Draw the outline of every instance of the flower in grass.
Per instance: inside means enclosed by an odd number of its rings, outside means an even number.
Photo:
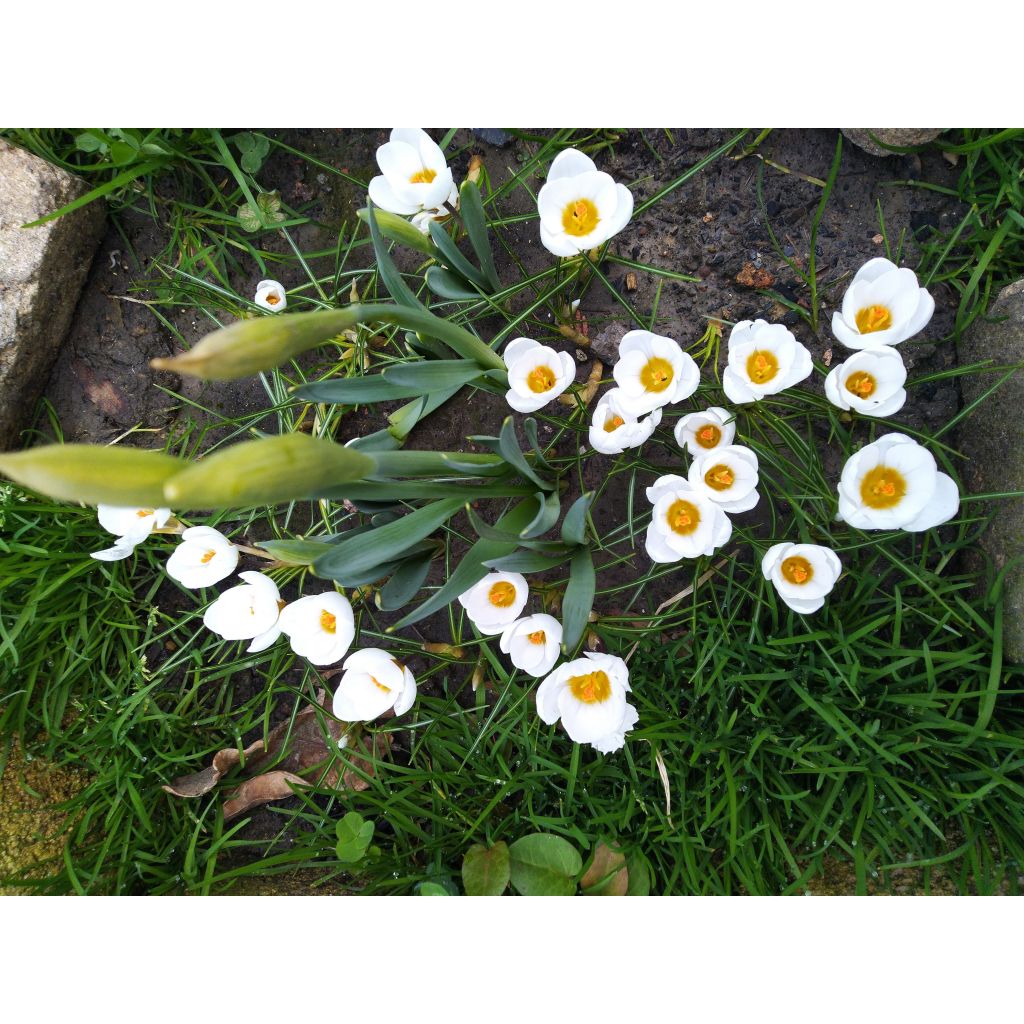
[[[376,158],[382,174],[373,178],[369,184],[369,197],[375,206],[394,214],[407,215],[427,213],[433,218],[446,201],[452,201],[455,191],[453,177],[440,148],[425,131],[419,128],[396,128],[391,131],[390,141],[377,149]],[[422,222],[416,225],[424,231]]]
[[[274,280],[263,280],[258,283],[254,299],[255,304],[267,310],[281,312],[287,307],[287,297],[284,287],[278,282]]]
[[[840,559],[829,547],[812,544],[781,543],[772,546],[763,557],[761,567],[765,579],[771,581],[782,600],[794,611],[804,614],[816,611],[823,606],[825,596],[831,592],[842,571]]]
[[[576,371],[575,361],[570,355],[542,345],[531,339],[520,337],[509,342],[504,349],[503,358],[507,368],[510,388],[505,397],[509,404],[516,412],[527,413],[536,411],[561,394],[573,383]]]
[[[737,444],[716,448],[697,457],[691,465],[688,475],[689,482],[694,489],[703,493],[728,513],[740,513],[752,509],[760,499],[757,489],[759,478],[757,455],[749,448]]]
[[[239,551],[230,540],[214,528],[205,526],[197,526],[183,530],[181,543],[174,549],[165,567],[170,576],[185,587],[195,589],[214,585],[231,575],[236,569],[239,558]]]
[[[553,617],[547,614],[534,614],[517,620],[503,630],[499,643],[500,649],[507,654],[515,667],[535,677],[539,677],[549,672],[558,660],[563,631],[561,624]]]
[[[451,211],[448,207],[458,208],[459,200],[459,193],[457,187],[453,184],[447,200],[448,206],[440,206],[430,210],[425,210],[412,216],[411,223],[423,234],[428,235],[431,222],[436,221],[443,222],[451,218]]]
[[[351,654],[343,664],[343,672],[333,699],[333,713],[339,720],[347,722],[372,722],[390,709],[398,716],[409,710],[415,701],[417,690],[415,678],[407,667],[389,652],[379,648],[367,648]]]
[[[527,581],[522,574],[493,571],[458,598],[470,619],[482,634],[494,634],[501,633],[518,618],[526,603],[529,593]]]
[[[619,454],[627,449],[639,447],[650,438],[662,419],[662,409],[656,409],[644,418],[639,418],[630,411],[622,401],[620,389],[616,388],[609,391],[600,399],[594,411],[589,432],[589,442],[594,449],[605,454]]]
[[[136,546],[148,537],[153,529],[163,528],[172,515],[171,510],[167,508],[144,508],[115,506],[99,504],[97,508],[98,519],[101,526],[118,539],[112,547],[90,554],[93,558],[103,561],[115,561],[129,557]]]
[[[728,364],[723,373],[723,388],[729,400],[738,403],[750,403],[780,392],[804,380],[811,374],[813,367],[809,350],[797,340],[790,330],[781,324],[770,324],[760,319],[755,321],[740,321],[732,329],[728,343]]]
[[[655,409],[684,400],[695,392],[699,383],[700,373],[695,361],[671,338],[660,336],[644,330],[633,330],[624,335],[620,343],[618,360],[613,369],[613,375],[620,391],[619,401],[636,416],[641,416]]]
[[[871,349],[897,345],[921,331],[929,323],[934,311],[934,301],[926,289],[919,286],[916,274],[907,268],[899,268],[887,259],[879,257],[870,260],[860,268],[845,293],[841,310],[833,313],[832,333],[845,347],[853,349]]]
[[[598,171],[593,161],[586,155],[574,149],[567,149],[558,154],[549,169],[547,181],[538,194],[541,242],[550,252],[559,257],[571,257],[599,246],[623,229],[633,213],[633,196],[625,186],[616,183],[607,172]]]
[[[285,604],[274,581],[262,573],[249,571],[238,574],[245,583],[224,591],[206,610],[202,619],[205,626],[226,640],[251,640],[247,653],[258,653],[268,648],[278,639],[282,631],[279,620],[281,610]]]
[[[946,474],[938,471],[934,457],[913,439],[893,432],[865,446],[848,459],[843,469],[838,487],[839,498],[838,518],[861,530],[902,529],[911,532],[923,531],[950,520],[959,510],[959,495],[956,483]]]
[[[711,554],[728,541],[732,533],[732,524],[722,507],[708,497],[706,491],[696,489],[684,477],[667,475],[658,479],[646,492],[647,498],[653,505],[652,520],[647,529],[645,544],[648,555],[656,562],[665,563]]]
[[[279,622],[280,628],[289,639],[292,650],[315,665],[332,665],[340,661],[348,651],[355,636],[354,617],[350,603],[343,595],[332,590],[321,594],[305,596],[287,605],[281,612]]]
[[[731,445],[736,433],[736,425],[732,413],[722,407],[711,407],[703,412],[689,414],[678,420],[674,428],[674,435],[678,444],[687,449],[692,456],[697,457],[721,446]]]
[[[858,351],[845,361],[832,369],[826,378],[824,387],[826,396],[831,403],[841,409],[855,411],[867,416],[886,417],[894,414],[904,405],[907,396],[904,387],[907,373],[899,351],[890,347]]]
[[[625,736],[638,722],[638,712],[625,698],[630,689],[628,668],[621,658],[608,654],[585,652],[585,656],[561,665],[541,682],[536,695],[538,714],[544,723],[553,724],[560,719],[564,730],[574,742],[591,744],[600,753],[613,753],[625,744]]]

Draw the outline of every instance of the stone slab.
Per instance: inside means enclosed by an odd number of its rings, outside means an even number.
[[[944,129],[922,128],[842,128],[842,133],[850,142],[872,155],[881,156],[898,156],[899,154],[885,148],[874,141],[873,136],[888,146],[901,148],[906,147],[920,146],[932,141],[942,134]]]
[[[82,180],[19,148],[0,139],[0,451],[21,446],[20,432],[29,422],[69,326],[92,259],[103,232],[106,211],[101,201],[92,203],[39,227],[26,229],[21,226],[62,207],[89,190]]]

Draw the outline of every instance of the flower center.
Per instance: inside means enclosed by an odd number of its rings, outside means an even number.
[[[528,374],[527,383],[531,391],[535,393],[543,393],[549,391],[556,384],[556,376],[553,370],[546,365],[542,365],[535,368]]]
[[[147,517],[155,514],[155,510],[151,509],[139,509],[136,511],[136,515],[139,519],[143,519]]]
[[[686,500],[678,499],[667,510],[667,521],[673,532],[683,535],[691,534],[698,528],[700,521],[700,513],[696,506]]]
[[[507,608],[513,605],[516,597],[516,591],[514,585],[508,582],[502,581],[494,583],[491,587],[488,594],[488,598],[491,604],[500,608]]]
[[[700,446],[706,449],[712,449],[718,445],[722,436],[720,428],[713,424],[706,424],[695,433],[695,439]]]
[[[320,618],[320,627],[326,632],[332,634],[336,634],[336,616],[328,611],[322,610]]]
[[[571,677],[568,681],[569,688],[575,697],[581,702],[589,704],[603,702],[611,696],[611,685],[607,675],[604,671],[598,670],[593,672]]]
[[[892,324],[892,316],[890,310],[882,305],[872,305],[861,309],[856,313],[855,320],[858,330],[862,335],[888,329]]]
[[[876,389],[877,383],[874,377],[870,374],[864,371],[859,371],[850,375],[845,383],[845,387],[850,393],[862,398],[868,398]]]
[[[735,482],[735,475],[733,471],[729,466],[722,464],[717,464],[707,471],[704,476],[705,483],[711,488],[719,492],[727,490],[732,487]]]
[[[203,554],[200,559],[201,564],[208,564],[215,556],[217,552],[213,549],[207,549]]]
[[[788,582],[797,585],[803,585],[807,583],[813,578],[814,572],[813,567],[807,559],[801,556],[791,556],[783,561],[781,567],[781,573]]]
[[[861,498],[867,506],[874,509],[887,509],[898,505],[907,492],[907,482],[900,472],[890,467],[877,466],[866,473],[861,484]]]
[[[392,692],[390,687],[388,687],[379,682],[376,678],[371,675],[370,678],[374,685],[380,690],[384,692],[388,693]]]
[[[544,630],[538,630],[529,634],[528,635],[528,640],[535,645],[543,645],[546,641],[546,634]]]
[[[580,237],[588,235],[594,231],[600,219],[596,205],[589,199],[581,198],[573,202],[568,203],[563,209],[562,222],[565,232],[571,236]]]
[[[652,357],[647,363],[641,372],[640,379],[647,391],[662,392],[671,384],[674,374],[672,366],[669,361],[660,357]]]
[[[423,168],[412,175],[409,179],[410,183],[431,183],[436,177],[436,171],[429,168]]]
[[[755,350],[747,359],[746,368],[749,379],[756,384],[763,384],[770,381],[777,375],[779,367],[778,360],[773,352],[766,350]]]
[[[624,419],[617,415],[613,415],[606,420],[604,427],[604,431],[610,433],[624,425]]]
[[[275,293],[270,293],[266,295],[265,300],[269,305],[273,306],[277,305],[280,301],[280,297]]]

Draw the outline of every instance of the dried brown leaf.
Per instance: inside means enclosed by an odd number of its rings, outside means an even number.
[[[306,781],[299,776],[289,772],[276,770],[245,780],[224,804],[224,820],[228,821],[250,809],[268,802],[285,798],[293,795],[293,787],[309,785]]]
[[[263,740],[258,740],[241,752],[234,748],[225,748],[215,754],[211,765],[202,771],[177,778],[169,785],[163,785],[164,791],[180,797],[189,798],[196,798],[209,792],[225,774],[238,765],[242,757],[248,758],[263,748]]]
[[[607,896],[625,896],[628,889],[628,873],[625,856],[618,850],[602,842],[598,842],[589,867],[580,880],[580,885],[583,895]]]

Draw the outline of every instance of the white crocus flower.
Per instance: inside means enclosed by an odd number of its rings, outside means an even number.
[[[231,541],[217,530],[207,526],[198,526],[185,529],[182,534],[182,541],[172,553],[166,565],[166,570],[171,577],[187,588],[195,589],[214,585],[231,575],[236,569],[239,558],[238,550]]]
[[[558,154],[551,165],[546,182],[538,194],[541,239],[544,246],[557,257],[571,257],[599,246],[623,229],[633,212],[633,196],[624,185],[616,184],[609,174],[599,171],[589,157],[574,149],[567,149]]]
[[[544,679],[538,688],[536,698],[539,717],[549,725],[560,720],[565,731],[574,742],[591,744],[601,753],[613,753],[624,745],[626,733],[633,729],[638,720],[636,709],[626,701],[626,695],[630,690],[628,668],[620,657],[586,651],[585,656],[562,665]]]
[[[711,554],[728,541],[732,533],[732,524],[722,507],[708,498],[705,491],[695,489],[684,477],[667,475],[660,478],[646,490],[647,499],[654,505],[651,522],[647,529],[645,544],[648,555],[656,562],[665,563]]]
[[[406,666],[383,649],[368,648],[354,653],[343,664],[343,671],[333,701],[333,713],[339,720],[347,722],[366,722],[375,720],[391,709],[398,716],[409,710],[415,701],[417,690],[415,678]]]
[[[689,414],[678,420],[674,428],[674,435],[678,444],[687,449],[692,456],[697,457],[721,446],[731,445],[736,433],[736,424],[732,413],[722,407],[711,407],[703,412]]]
[[[500,649],[507,654],[515,667],[535,677],[539,677],[549,672],[558,660],[563,631],[561,624],[552,616],[545,614],[534,614],[518,620],[505,628],[499,642]]]
[[[509,404],[516,412],[527,413],[536,411],[561,394],[573,383],[576,371],[575,361],[570,355],[542,345],[531,339],[520,337],[509,342],[504,349],[503,358],[507,368],[510,390],[505,394]]]
[[[842,571],[840,559],[829,547],[812,544],[781,543],[772,546],[763,557],[761,567],[765,579],[770,580],[781,598],[793,610],[802,614],[814,612],[823,606],[825,596],[831,592]]]
[[[292,650],[313,664],[319,666],[335,664],[345,656],[354,638],[355,633],[353,612],[349,601],[335,590],[316,595],[308,595],[289,604],[281,611],[279,622],[281,629],[289,639]]]
[[[649,439],[661,421],[662,409],[656,409],[642,419],[633,414],[622,402],[620,389],[616,388],[607,392],[599,401],[594,411],[589,432],[589,444],[599,452],[606,454],[619,454],[627,449],[639,447]]]
[[[238,574],[245,582],[224,592],[207,608],[202,620],[206,627],[226,640],[251,640],[247,653],[258,653],[270,647],[282,633],[278,618],[284,603],[275,582],[263,573],[249,571]]]
[[[727,513],[740,513],[752,509],[760,499],[756,489],[759,481],[759,471],[757,455],[751,449],[737,445],[719,447],[696,458],[691,465],[688,475],[689,482],[696,490],[701,491]]]
[[[97,508],[98,521],[103,528],[118,538],[111,548],[91,553],[91,557],[103,561],[115,561],[129,557],[133,552],[135,547],[149,536],[152,530],[164,527],[171,516],[171,510],[166,508],[143,508],[114,506],[100,504]]]
[[[904,386],[907,374],[902,358],[897,350],[892,348],[864,349],[832,369],[826,378],[824,386],[826,396],[831,403],[841,409],[855,411],[867,416],[884,417],[893,415],[904,405],[907,396]]]
[[[440,206],[431,210],[425,210],[412,216],[411,223],[423,234],[429,234],[430,225],[432,221],[445,221],[451,217],[451,210],[446,206]],[[457,188],[453,183],[447,202],[450,207],[458,209],[459,199],[459,193]]]
[[[811,374],[813,367],[809,350],[797,340],[790,330],[781,324],[770,324],[760,319],[752,322],[748,320],[738,322],[732,329],[728,343],[728,364],[723,373],[723,388],[729,400],[738,403],[749,403],[780,392],[804,380]]]
[[[849,458],[843,469],[838,487],[839,497],[838,518],[861,530],[883,530],[900,528],[910,532],[926,530],[952,519],[959,509],[958,487],[947,474],[938,471],[934,457],[912,438],[893,432],[868,445]]]
[[[421,128],[396,128],[391,131],[390,141],[377,149],[376,158],[382,174],[373,178],[368,185],[369,196],[374,205],[388,212],[403,215],[419,214],[428,211],[433,215],[451,196],[454,185],[452,173],[439,146]]]
[[[832,333],[845,346],[852,349],[863,349],[897,345],[921,331],[929,323],[934,311],[934,301],[926,289],[919,286],[916,274],[907,268],[899,268],[886,258],[878,257],[870,260],[860,268],[844,295],[842,310],[833,313]]]
[[[613,375],[620,391],[619,402],[636,416],[641,416],[655,409],[684,400],[696,391],[700,377],[699,369],[693,359],[673,339],[657,335],[645,330],[632,330],[623,337],[619,346],[619,357],[613,369]]]
[[[470,619],[482,634],[499,634],[518,618],[530,594],[526,578],[522,574],[492,571],[473,587],[458,598]]]
[[[278,282],[274,280],[263,280],[258,283],[254,299],[255,304],[271,311],[281,312],[287,308],[287,297],[284,287]]]

